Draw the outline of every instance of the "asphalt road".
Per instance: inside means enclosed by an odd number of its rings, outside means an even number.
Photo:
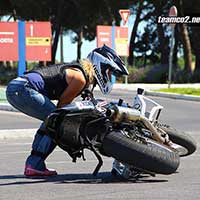
[[[97,163],[96,159],[91,152],[86,151],[86,157],[87,161],[78,160],[76,164],[71,162],[70,157],[64,152],[57,148],[47,160],[48,167],[57,169],[59,175],[54,177],[46,178],[25,178],[23,175],[24,161],[30,152],[32,139],[30,138],[22,138],[18,139],[8,139],[0,140],[0,199],[5,200],[33,200],[37,199],[46,200],[57,199],[61,200],[72,199],[92,199],[96,200],[109,199],[131,199],[152,200],[159,199],[182,200],[199,199],[200,193],[200,153],[199,149],[192,155],[181,159],[181,164],[176,173],[171,175],[157,175],[156,177],[144,176],[137,180],[124,180],[112,176],[110,172],[112,165],[112,158],[104,157],[104,164],[100,172],[96,178],[91,175]],[[199,121],[200,103],[180,100],[176,100],[153,97],[166,108],[161,115],[162,121],[172,125],[177,128],[185,131],[195,138],[199,147],[200,141],[200,125]],[[37,128],[40,123],[39,120],[35,120],[19,113],[13,113],[0,111],[0,129],[4,130],[9,129]],[[130,92],[124,91],[115,91],[108,99],[123,97],[127,102],[131,103],[132,99]]]
[[[200,102],[189,101],[174,99],[155,97],[150,97],[154,100],[163,106],[164,106],[164,108],[162,112],[160,117],[161,121],[165,122],[181,130],[189,132],[199,132],[200,128],[199,118],[200,108]],[[0,130],[5,129],[17,129],[32,128],[36,128],[40,125],[40,121],[20,113],[10,112],[1,111],[0,116]],[[124,99],[126,103],[132,104],[133,98],[135,94],[135,92],[134,91],[132,95],[130,91],[122,90],[118,91],[114,90],[116,91],[112,91],[111,95],[107,96],[103,96],[103,98],[109,101],[116,100],[116,101],[120,98]],[[99,92],[97,91],[96,90],[95,97],[101,97]]]

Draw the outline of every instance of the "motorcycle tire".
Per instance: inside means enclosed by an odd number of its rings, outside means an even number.
[[[189,135],[184,132],[177,130],[176,129],[171,127],[167,125],[162,125],[158,128],[160,128],[166,132],[169,136],[169,139],[174,143],[180,145],[181,148],[177,148],[179,153],[179,157],[180,155],[181,157],[190,155],[196,151],[197,147],[197,145],[193,138]]]
[[[113,131],[106,135],[103,141],[102,148],[106,155],[110,156],[123,163],[129,164],[137,169],[142,170],[153,173],[160,174],[170,174],[174,173],[177,169],[180,163],[180,158],[178,154],[174,151],[165,146],[161,145],[154,141],[149,139],[145,143],[140,141],[136,141],[129,138],[120,132]]]

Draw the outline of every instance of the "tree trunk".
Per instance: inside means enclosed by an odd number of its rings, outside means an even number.
[[[109,0],[103,0],[103,1],[105,5],[105,7],[107,10],[108,15],[110,20],[109,23],[113,23],[114,22],[115,24],[115,20],[114,16],[113,12],[114,13],[111,8],[111,6]]]
[[[168,65],[169,61],[169,41],[167,37],[165,35],[164,28],[162,23],[157,23],[157,31],[159,43],[159,50],[161,54],[161,60],[160,58],[161,65]],[[157,17],[162,15],[163,9],[163,0],[161,3],[160,0],[158,4],[157,2],[155,5],[155,14]]]
[[[196,56],[195,63],[195,68],[194,73],[198,73],[200,78],[200,48],[199,50],[195,52],[195,58]],[[200,81],[200,80],[199,79],[199,81]]]
[[[200,31],[199,27],[192,27],[192,46],[195,56],[195,69],[193,73],[192,81],[195,82],[200,82],[200,41],[199,39]]]
[[[147,59],[146,51],[145,53],[144,51],[143,58],[143,67],[146,67]]]
[[[64,12],[62,12],[64,0],[60,1],[58,2],[60,2],[57,9],[57,14],[55,18],[54,18],[52,23],[53,25],[53,30],[55,31],[52,31],[56,33],[55,34],[53,41],[52,50],[52,63],[55,63],[55,60],[57,49],[59,38],[60,33],[61,29],[61,23],[62,13]]]
[[[191,46],[190,39],[188,33],[187,28],[185,24],[181,24],[181,29],[183,44],[184,55],[184,59],[185,63],[184,70],[190,73],[191,75],[192,73],[192,55]]]
[[[200,31],[199,27],[196,27],[192,29],[192,34],[194,41],[194,48],[193,46],[195,57],[196,57],[195,62],[195,68],[194,73],[198,72],[199,74],[200,72],[200,41],[199,39]]]
[[[82,44],[83,34],[82,28],[81,27],[79,32],[78,30],[77,36],[78,34],[77,47],[77,61],[81,59],[81,48]]]
[[[139,5],[137,12],[135,21],[133,27],[131,35],[129,47],[129,51],[128,64],[132,66],[133,66],[134,61],[134,57],[133,53],[135,46],[135,39],[137,35],[137,31],[140,20],[140,16],[142,11],[143,6],[143,2],[144,1],[140,0]]]
[[[177,66],[178,59],[177,56],[178,50],[179,36],[178,27],[176,24],[174,33],[175,41],[173,55],[173,67],[176,68],[177,68],[178,64]]]
[[[200,49],[199,49],[195,51],[195,69],[192,76],[192,82],[200,82]]]
[[[61,30],[60,33],[60,62],[63,63],[64,61],[64,57],[63,50],[64,52],[63,45],[63,30]]]
[[[169,44],[167,38],[165,37],[163,25],[159,23],[157,25],[158,36],[160,45],[161,59],[161,65],[167,65],[169,62],[169,50],[168,46]]]
[[[52,51],[52,63],[55,63],[55,60],[57,49],[59,38],[61,26],[58,24],[57,24],[55,28],[55,35],[53,40]]]
[[[184,55],[184,59],[185,63],[184,70],[190,73],[191,75],[192,73],[192,56],[191,45],[189,36],[186,24],[180,24],[180,27],[182,39]],[[183,1],[181,0],[179,0],[178,4],[179,8],[180,16],[184,16],[183,9]]]

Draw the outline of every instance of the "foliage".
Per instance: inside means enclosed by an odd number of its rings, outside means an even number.
[[[152,67],[148,72],[146,78],[146,82],[151,83],[166,83],[168,78],[168,65],[156,65]]]
[[[190,0],[191,1],[183,0],[125,0],[121,1],[111,0],[102,0],[101,2],[96,0],[56,0],[0,0],[0,17],[6,15],[14,17],[14,19],[31,20],[35,21],[38,20],[42,21],[49,20],[52,25],[53,46],[52,44],[53,55],[55,56],[57,47],[58,39],[61,27],[65,34],[69,34],[73,33],[72,40],[78,44],[78,48],[81,48],[83,38],[92,42],[96,36],[96,26],[100,24],[103,25],[112,25],[115,21],[115,25],[119,25],[121,19],[119,13],[118,14],[119,9],[125,9],[130,8],[132,16],[139,16],[138,23],[144,22],[139,31],[137,23],[134,41],[130,46],[134,47],[131,54],[143,59],[139,59],[139,65],[143,67],[138,69],[133,67],[130,78],[130,81],[165,82],[167,81],[167,69],[163,66],[168,65],[168,61],[171,32],[168,24],[161,24],[157,23],[157,16],[168,16],[169,9],[172,5],[176,5],[178,9],[178,14],[184,16],[191,14],[200,13],[200,1]],[[176,59],[181,52],[188,53],[182,50],[186,48],[184,45],[180,24],[177,24],[175,31],[175,41],[174,62],[175,66],[181,66],[181,68],[178,67],[174,73],[173,81],[177,82],[200,81],[199,71],[200,67],[200,42],[199,37],[200,31],[200,27],[188,26],[187,29],[189,34],[192,50],[195,57],[195,72],[188,77],[185,72],[186,56],[181,59]],[[138,66],[137,57],[134,62],[134,66]],[[141,10],[138,9],[141,4]],[[146,67],[151,65],[154,67]]]
[[[191,78],[191,82],[195,83],[200,82],[200,69],[199,69],[194,72],[196,73],[193,73]]]
[[[16,62],[12,63],[12,66],[9,62],[7,63],[0,62],[0,85],[7,85],[9,81],[13,80],[12,79],[17,77],[17,73],[18,63]],[[39,64],[35,62],[27,62],[27,70],[29,70],[33,68]]]
[[[173,72],[173,82],[176,83],[187,83],[191,82],[192,78],[192,77],[191,73],[188,72],[184,70],[179,69],[175,69],[177,70]]]
[[[9,81],[16,77],[17,77],[17,68],[16,63],[14,63],[14,67],[10,66],[9,65],[5,67],[5,66],[1,61],[0,66],[0,85],[7,85]]]
[[[128,80],[129,83],[141,83],[145,82],[146,74],[148,70],[148,67],[144,68],[144,67],[139,68],[133,67],[129,67],[128,69],[129,73]]]

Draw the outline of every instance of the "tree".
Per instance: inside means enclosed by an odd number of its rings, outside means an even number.
[[[70,28],[68,23],[68,29],[69,29],[76,33],[76,35],[73,39],[73,42],[77,42],[77,59],[81,58],[80,52],[81,52],[80,48],[81,48],[83,38],[90,41],[93,40],[96,36],[96,26],[99,25],[111,25],[114,21],[118,26],[120,22],[120,16],[118,12],[120,8],[128,8],[129,6],[133,1],[127,1],[129,0],[124,1],[108,0],[103,0],[100,4],[98,0],[76,0],[77,4],[79,5],[77,10],[78,12],[76,18],[80,20],[78,26],[71,26]]]
[[[76,33],[76,37],[73,39],[78,43],[77,54],[79,59],[81,57],[80,52],[81,47],[82,43],[82,38],[85,38],[87,40],[93,40],[96,35],[96,25],[100,24],[111,25],[114,20],[118,25],[120,21],[120,17],[118,12],[119,8],[128,7],[131,1],[127,1],[129,0],[119,2],[114,0],[104,0],[103,3],[99,3],[99,1],[95,0],[67,0],[69,1],[61,0],[39,0],[41,1],[33,0],[13,0],[5,1],[5,0],[0,2],[0,10],[2,15],[13,15],[15,10],[15,17],[22,20],[45,21],[50,21],[52,26],[52,36],[53,40],[52,47],[52,62],[55,62],[55,58],[61,27],[65,34],[70,33],[69,29],[70,30]]]
[[[132,31],[130,41],[129,48],[129,52],[128,63],[129,65],[133,65],[134,57],[133,52],[135,48],[135,41],[137,34],[138,26],[140,21],[141,21],[140,17],[142,13],[143,5],[143,0],[140,0],[138,3],[138,7],[136,11],[136,17],[134,22]]]
[[[23,20],[44,21],[50,21],[52,26],[52,36],[53,40],[52,45],[52,63],[54,63],[60,32],[62,26],[66,28],[67,30],[67,25],[71,26],[73,23],[77,28],[80,24],[76,19],[78,18],[74,17],[74,12],[79,13],[77,10],[77,6],[76,1],[72,0],[67,1],[61,0],[56,1],[52,0],[43,0],[39,1],[29,0],[10,0],[3,9],[5,14],[12,14],[14,9],[16,16],[16,18]],[[67,12],[67,17],[66,15]]]
[[[200,42],[199,38],[200,32],[200,27],[194,26],[192,26],[191,29],[192,41],[191,39],[192,43],[192,46],[193,52],[195,56],[195,69],[193,73],[193,76],[192,81],[195,82],[199,82],[200,80]]]
[[[162,1],[157,1],[153,0],[145,1],[140,0],[137,9],[136,18],[133,27],[133,31],[132,29],[129,51],[129,64],[132,65],[133,63],[134,58],[133,51],[134,53],[136,47],[136,43],[135,42],[136,38],[141,38],[143,37],[138,34],[138,26],[141,21],[145,21],[150,28],[151,30],[148,37],[149,37],[149,43],[153,44],[151,49],[153,53],[150,57],[153,61],[157,56],[154,54],[158,53],[161,54],[161,64],[165,64],[164,65],[168,64],[169,44],[169,37],[167,29],[167,25],[157,23],[157,17],[163,15],[167,15],[169,2],[167,1],[168,2],[161,0]],[[152,30],[154,30],[154,32],[157,32],[157,37],[158,39],[155,43],[155,34]],[[141,42],[145,42],[143,39]]]
[[[194,54],[195,58],[195,68],[193,72],[192,78],[192,82],[199,82],[200,80],[200,39],[199,41],[200,28],[198,24],[189,24],[188,29],[189,36],[191,44],[192,53]],[[189,15],[189,17],[192,13],[195,16],[199,16],[200,10],[200,3],[199,1],[191,0],[189,1],[185,0],[181,0],[183,1],[182,3],[184,15]]]
[[[157,2],[154,4],[155,8],[155,22],[157,25],[157,29],[159,44],[159,50],[161,53],[161,57],[160,61],[161,65],[168,65],[169,61],[169,37],[170,37],[168,33],[167,28],[168,24],[157,23],[157,18],[160,16],[166,16],[168,15],[169,7],[169,2],[163,1],[164,0]]]
[[[145,67],[147,62],[147,58],[151,63],[155,63],[158,62],[158,42],[157,35],[155,31],[155,25],[153,28],[151,24],[147,24],[145,28],[144,27],[144,32],[142,35],[138,37],[138,41],[135,44],[135,51],[138,55],[142,54],[143,60],[143,66]]]
[[[184,55],[185,66],[184,69],[186,71],[191,75],[192,73],[192,52],[190,40],[186,24],[182,23],[181,25],[180,23],[180,32],[182,40]],[[183,0],[178,0],[177,4],[179,15],[179,16],[184,16],[184,9]]]

